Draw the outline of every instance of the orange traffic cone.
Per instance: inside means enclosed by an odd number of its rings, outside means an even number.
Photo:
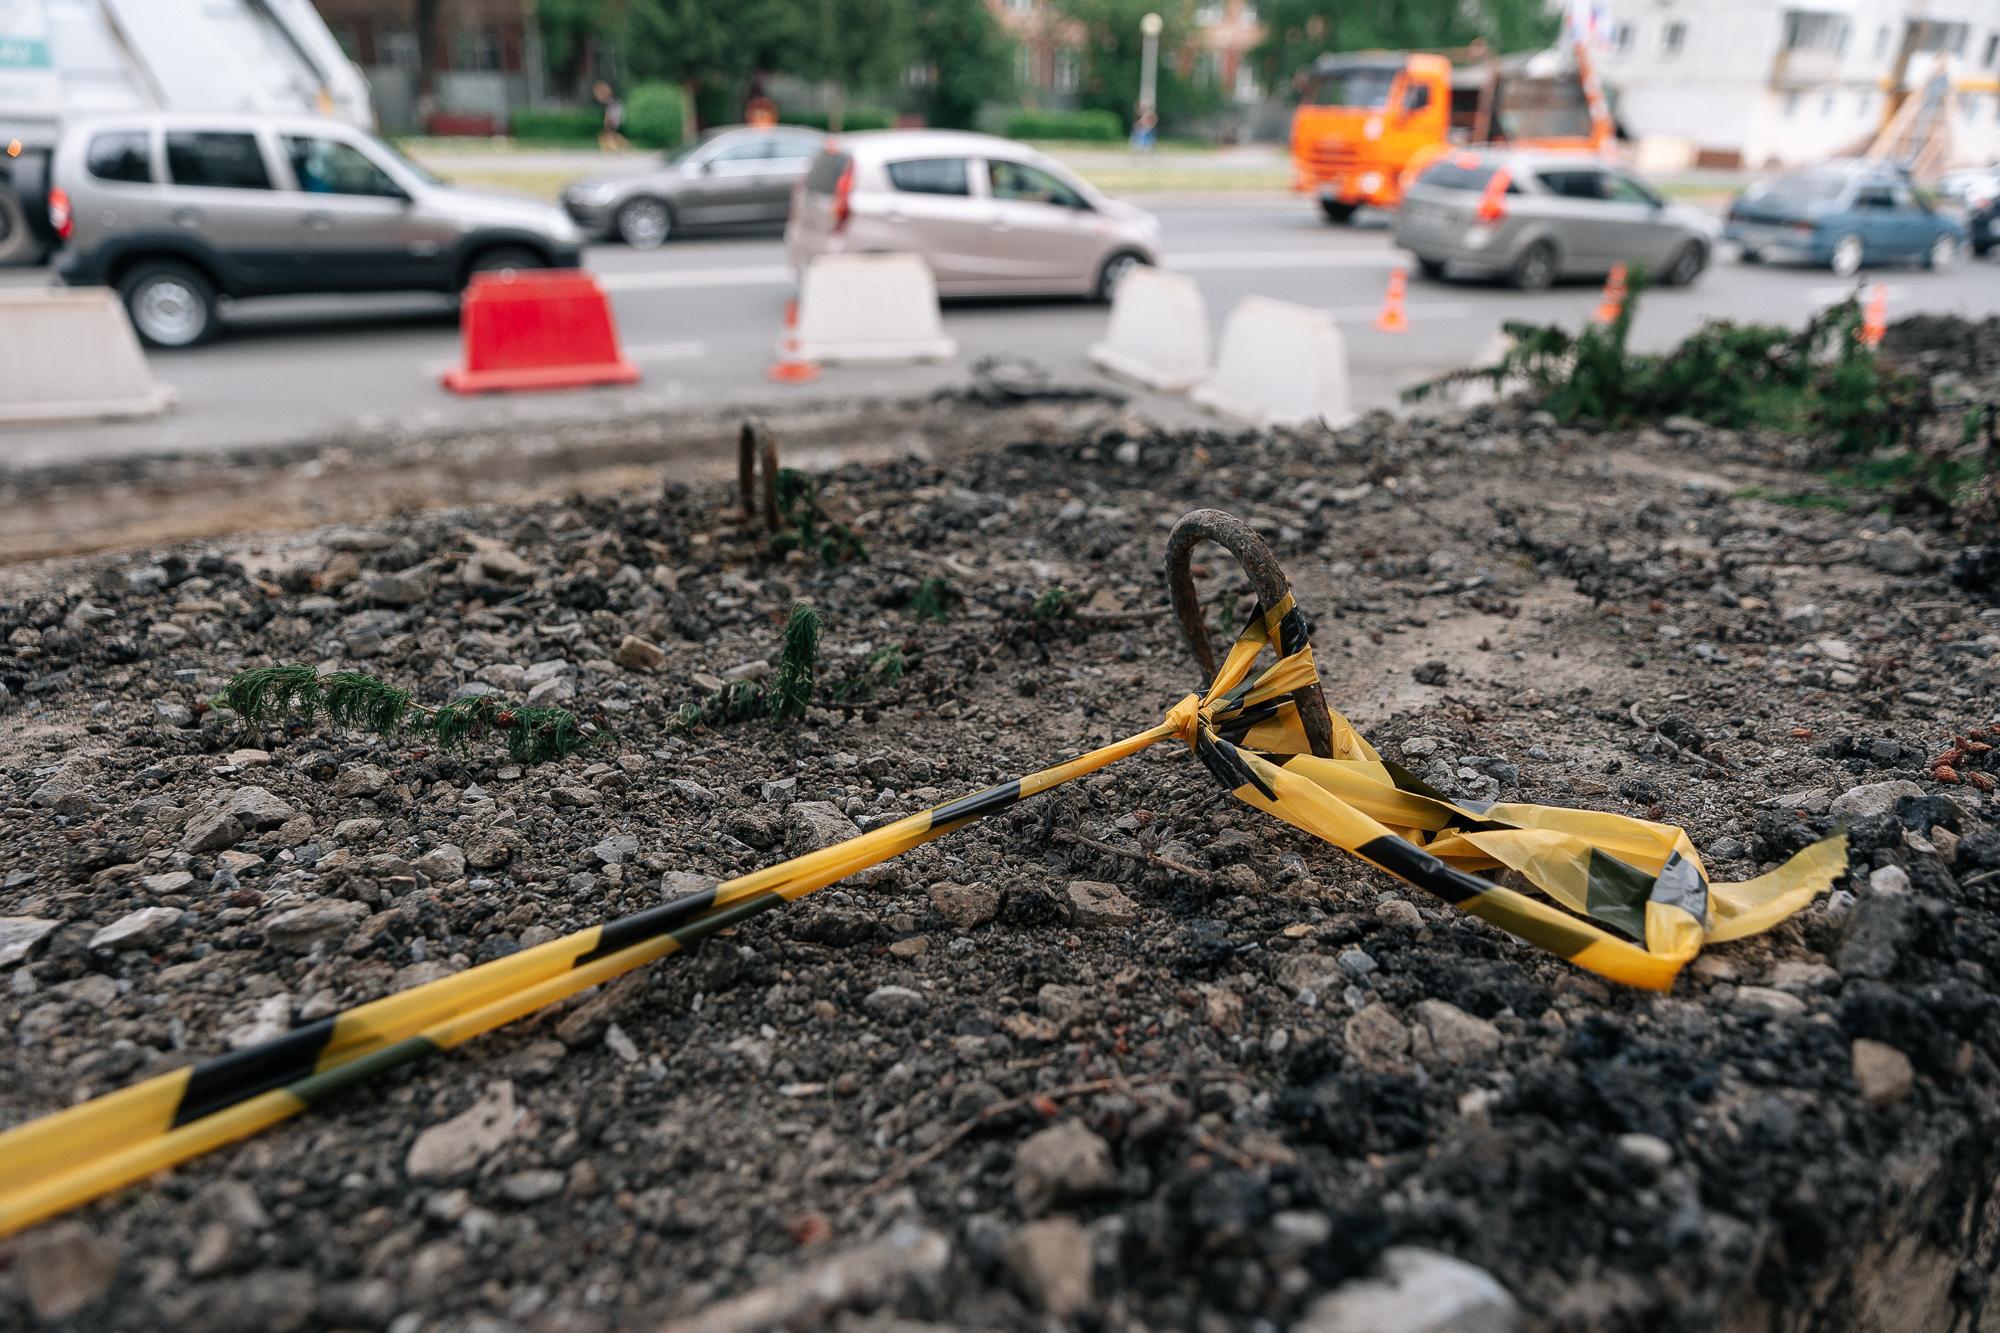
[[[1391,271],[1383,304],[1375,324],[1376,330],[1388,333],[1406,332],[1410,328],[1406,310],[1406,296],[1407,276],[1405,268],[1397,267]]]
[[[767,369],[767,378],[775,382],[790,383],[805,383],[816,379],[820,373],[820,365],[805,359],[800,355],[800,341],[798,335],[798,303],[794,297],[786,302],[783,334],[778,343],[779,360]]]
[[[1880,346],[1886,331],[1886,312],[1887,302],[1886,285],[1878,283],[1874,287],[1865,311],[1860,336],[1861,344],[1872,349]]]
[[[1600,302],[1594,314],[1594,321],[1601,324],[1613,323],[1620,316],[1627,296],[1627,272],[1624,264],[1620,263],[1613,266],[1607,278]]]

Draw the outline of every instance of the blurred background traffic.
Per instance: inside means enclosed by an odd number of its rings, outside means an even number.
[[[1989,0],[1629,0],[1378,6],[1350,0],[716,0],[0,0],[0,285],[111,289],[181,404],[164,420],[16,430],[17,454],[258,443],[367,425],[445,426],[493,409],[442,398],[435,381],[455,351],[460,295],[482,274],[585,266],[610,297],[641,387],[602,391],[589,410],[611,413],[759,400],[786,301],[805,266],[827,254],[915,253],[929,266],[963,357],[1023,356],[1078,374],[1122,278],[1155,264],[1194,276],[1216,319],[1243,295],[1277,296],[1326,309],[1349,335],[1360,407],[1388,405],[1399,386],[1477,358],[1504,319],[1586,317],[1605,276],[1622,265],[1662,286],[1636,336],[1663,342],[1711,316],[1796,321],[1865,282],[1898,308],[1982,312],[2000,304],[2000,266],[1980,262],[2000,239],[2000,13]],[[858,371],[818,391],[864,393],[930,388],[963,368],[928,365]],[[1374,324],[1387,282],[1407,268],[1409,339]],[[510,405],[510,420],[561,409]]]

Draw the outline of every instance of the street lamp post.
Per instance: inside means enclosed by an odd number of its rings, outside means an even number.
[[[1163,25],[1162,17],[1157,12],[1149,12],[1141,18],[1142,48],[1141,80],[1138,111],[1143,114],[1156,110],[1158,44]]]

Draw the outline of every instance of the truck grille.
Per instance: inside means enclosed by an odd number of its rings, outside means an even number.
[[[1321,176],[1351,173],[1359,165],[1359,154],[1353,147],[1342,144],[1320,144],[1313,147],[1310,153],[1310,162],[1315,173]]]

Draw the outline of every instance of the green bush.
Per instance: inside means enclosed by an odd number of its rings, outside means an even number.
[[[558,108],[524,108],[513,113],[510,123],[511,133],[517,140],[565,142],[593,142],[602,130],[602,110],[596,107],[578,108]]]
[[[896,120],[895,113],[887,108],[868,106],[851,106],[844,109],[842,120],[842,131],[855,132],[893,128]],[[781,123],[802,126],[825,131],[829,129],[829,116],[824,110],[800,110],[796,111],[781,111],[779,117]]]
[[[681,143],[683,138],[683,91],[673,83],[654,82],[638,84],[625,96],[623,133],[633,143],[646,148],[659,149],[671,148]]]
[[[1003,132],[1009,138],[1056,140],[1117,142],[1125,138],[1122,123],[1115,114],[1107,110],[1024,110],[1009,115]]]

